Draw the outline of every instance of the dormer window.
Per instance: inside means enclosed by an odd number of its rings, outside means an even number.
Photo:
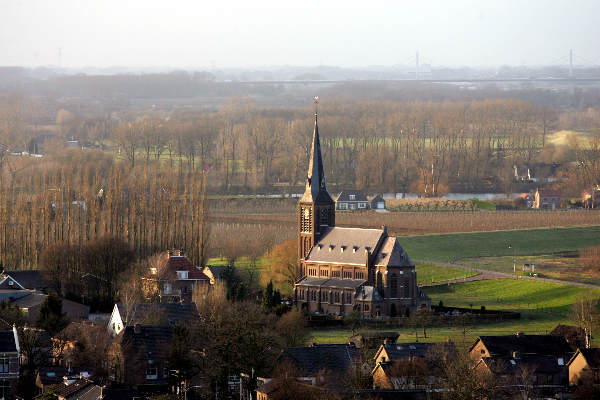
[[[354,194],[350,194],[349,197],[350,200],[355,200],[356,196]]]
[[[188,271],[177,271],[178,279],[188,279]]]
[[[356,253],[357,249],[358,251],[358,246],[353,246],[353,253]]]

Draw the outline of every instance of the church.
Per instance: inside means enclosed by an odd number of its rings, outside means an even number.
[[[315,111],[315,123],[305,191],[297,206],[299,277],[294,286],[294,300],[298,308],[305,309],[313,313],[336,315],[349,315],[355,308],[365,317],[388,316],[401,316],[419,307],[430,307],[430,300],[417,285],[415,266],[394,236],[389,236],[385,225],[380,229],[371,229],[335,227],[335,203],[327,190],[320,144],[317,113]]]

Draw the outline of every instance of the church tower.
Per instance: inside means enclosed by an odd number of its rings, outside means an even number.
[[[298,204],[298,241],[299,257],[300,261],[304,260],[309,253],[311,249],[329,227],[334,227],[335,223],[335,204],[328,192],[327,192],[321,151],[318,124],[318,116],[317,109],[315,109],[315,123],[305,191]],[[317,98],[315,98],[315,106],[317,103]]]

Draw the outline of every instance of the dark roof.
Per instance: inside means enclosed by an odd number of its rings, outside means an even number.
[[[48,367],[40,367],[37,372],[38,378],[37,378],[43,386],[62,383],[64,376],[78,376],[83,373],[87,373],[89,377],[90,376],[94,376],[96,371],[92,368],[78,367],[70,368],[59,366],[50,366]]]
[[[600,348],[582,348],[584,349],[579,349],[579,351],[583,356],[588,364],[591,368],[600,368]]]
[[[46,299],[47,295],[39,293],[34,293],[27,295],[15,300],[14,299],[13,304],[14,304],[21,308],[25,308],[29,309],[29,308],[37,306],[43,303]]]
[[[231,266],[218,266],[208,265],[204,267],[206,268],[204,269],[208,269],[214,278],[217,279],[221,278],[221,275],[227,271],[235,268]]]
[[[142,359],[151,359],[168,357],[172,340],[172,327],[168,326],[134,325],[129,325],[115,338],[115,342],[120,343],[123,351],[132,353],[141,356]],[[136,327],[138,330],[136,333]]]
[[[312,143],[307,175],[306,188],[304,193],[299,202],[334,203],[327,191],[326,186],[322,156],[321,151],[320,140],[317,115],[315,113],[315,123]]]
[[[195,302],[184,302],[182,303],[142,303],[135,306],[129,321],[125,321],[126,315],[126,311],[123,304],[118,304],[117,306],[122,319],[125,324],[139,323],[145,320],[150,316],[154,318],[157,317],[166,324],[170,325],[174,325],[178,322],[189,322],[200,317]]]
[[[185,256],[174,255],[170,255],[161,261],[160,274],[159,279],[171,281],[179,279],[176,271],[188,271],[188,279],[193,280],[210,280],[201,270],[201,269],[192,264]]]
[[[68,384],[62,383],[56,386],[55,394],[69,399],[76,399],[75,394],[82,394],[90,390],[95,385],[91,380],[85,379],[79,379],[72,383]]]
[[[38,290],[43,289],[48,286],[43,278],[40,270],[6,270],[3,275],[8,275],[15,280],[26,289],[34,289]]]
[[[385,202],[385,199],[380,195],[378,194],[374,196],[368,198],[371,203],[378,202]]]
[[[365,251],[373,252],[385,235],[384,229],[370,229],[333,227],[326,230],[318,243],[311,250],[307,258],[308,262],[321,262],[366,265],[366,256]]]
[[[478,340],[481,340],[492,357],[512,356],[513,351],[519,352],[522,356],[527,355],[546,355],[558,357],[562,357],[573,352],[571,348],[563,336],[557,335],[531,335],[519,334],[517,335],[487,336],[480,336]]]
[[[385,343],[381,345],[380,349],[376,352],[375,358],[378,357],[382,350],[385,350],[388,356],[388,361],[393,361],[409,357],[415,357],[424,358],[431,348],[437,345],[437,343],[422,343]]]
[[[360,286],[367,282],[364,280],[345,279],[335,278],[318,278],[305,276],[296,283],[296,285],[301,286],[310,286],[312,287],[317,286],[337,288],[342,288],[355,289]]]
[[[15,332],[12,330],[4,330],[0,332],[0,352],[17,352],[17,346],[15,338]]]
[[[370,201],[367,198],[361,191],[357,190],[342,190],[344,191],[340,192],[336,198],[336,202],[344,201],[345,202],[349,202],[353,201],[360,202],[366,202]],[[350,198],[350,195],[354,195],[355,197],[352,201]]]
[[[390,237],[388,236],[379,249],[376,256],[374,264],[379,266],[396,267],[409,267],[414,266],[414,264],[397,240],[396,237]]]
[[[329,371],[344,372],[348,370],[355,364],[360,362],[360,351],[352,344],[324,344],[322,345],[314,345],[307,347],[292,347],[285,349],[279,360],[282,363],[288,362],[295,366],[303,376],[313,376],[322,371]]]
[[[564,359],[560,361],[555,357],[551,356],[528,356],[519,358],[507,357],[501,357],[495,358],[485,357],[480,361],[486,364],[492,372],[505,374],[524,369],[531,370],[536,373],[555,374],[559,373],[564,370],[566,363]]]

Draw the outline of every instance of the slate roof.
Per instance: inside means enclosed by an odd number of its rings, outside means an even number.
[[[366,261],[365,250],[374,251],[385,233],[383,229],[373,229],[351,228],[334,227],[327,229],[319,241],[311,250],[307,257],[307,261],[312,262],[323,262],[332,263],[365,265]]]
[[[516,335],[486,336],[478,337],[483,343],[492,357],[512,356],[513,351],[519,352],[522,356],[529,355],[546,355],[558,357],[564,357],[569,354],[573,353],[571,348],[563,336],[557,335],[531,335],[520,334]]]
[[[395,237],[387,237],[384,241],[376,256],[374,264],[377,266],[383,266],[390,267],[394,266],[403,267],[409,267],[414,266],[414,264],[402,247],[398,242]]]
[[[368,198],[371,203],[384,202],[385,204],[385,199],[380,195],[378,193],[377,195],[370,197],[368,197]]]
[[[92,389],[95,385],[91,380],[85,379],[80,379],[68,385],[62,383],[56,386],[55,394],[58,396],[64,397],[68,399],[77,399],[76,394],[82,394]]]
[[[364,280],[345,279],[335,278],[318,278],[305,276],[298,281],[295,285],[302,286],[308,286],[312,287],[317,286],[322,286],[336,288],[340,288],[355,289],[360,286],[367,282]]]
[[[3,275],[8,275],[15,280],[26,289],[30,289],[39,290],[44,289],[47,285],[42,276],[40,270],[6,270]]]
[[[164,358],[169,356],[172,339],[172,327],[166,326],[138,325],[139,333],[135,333],[135,325],[129,325],[115,338],[115,342],[120,344],[123,352],[139,355],[143,359],[149,359]]]
[[[17,352],[14,330],[4,330],[0,332],[0,352]]]
[[[305,191],[299,202],[334,203],[326,189],[326,184],[321,150],[317,116],[315,113],[315,123],[312,142],[310,159],[309,160],[308,171]]]
[[[46,299],[47,295],[39,293],[32,293],[20,298],[13,301],[13,305],[14,304],[22,308],[26,308],[28,309],[39,305],[43,303]]]
[[[483,358],[479,361],[486,364],[492,372],[506,374],[512,373],[516,371],[525,369],[534,371],[536,373],[557,374],[564,370],[566,362],[563,360],[561,365],[554,356],[528,356],[523,358],[501,357],[496,358],[486,357]]]
[[[205,266],[205,269],[208,269],[214,278],[215,279],[220,279],[222,274],[228,270],[229,268],[233,268],[234,267],[226,266],[216,266],[209,265]]]
[[[361,286],[355,295],[355,299],[359,301],[378,302],[382,302],[383,299],[377,290],[372,286]]]
[[[343,372],[349,370],[355,364],[360,363],[361,358],[359,350],[352,344],[324,344],[322,345],[314,345],[306,347],[292,347],[285,349],[279,360],[281,362],[288,362],[295,366],[303,376],[314,376],[320,372],[325,371],[330,371]]]
[[[42,367],[38,368],[38,373],[37,381],[38,379],[43,386],[62,383],[64,376],[78,376],[82,374],[87,372],[89,376],[94,376],[95,372],[93,368],[88,368],[78,367],[70,368],[59,366],[51,366],[47,367]]]
[[[369,202],[369,201],[365,195],[359,190],[344,190],[338,194],[336,198],[336,202]],[[351,194],[355,196],[354,200],[351,200],[350,198]]]
[[[185,256],[170,255],[161,261],[160,274],[159,279],[169,281],[178,280],[177,271],[188,271],[188,280],[209,280],[209,277],[204,274],[201,269],[192,264]]]
[[[145,320],[149,315],[156,316],[159,314],[160,319],[164,319],[165,323],[171,326],[181,321],[184,322],[188,322],[199,318],[196,302],[184,302],[182,303],[143,303],[136,305],[130,318],[130,321],[122,321],[125,323],[134,324]],[[124,304],[118,304],[117,306],[122,319],[125,319],[127,315]]]
[[[393,361],[409,357],[425,358],[430,349],[437,345],[437,343],[423,343],[420,342],[416,343],[385,343],[381,345],[374,358],[378,357],[384,349],[387,354],[388,359],[385,361]]]

